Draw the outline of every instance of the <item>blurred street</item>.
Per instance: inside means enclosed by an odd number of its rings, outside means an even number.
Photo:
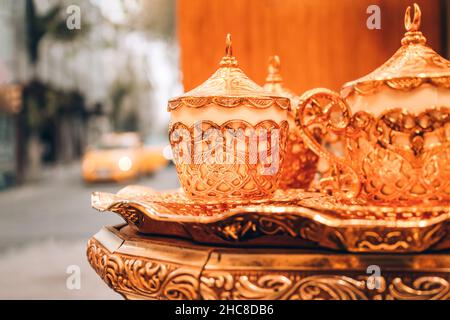
[[[123,223],[122,219],[114,214],[100,213],[90,207],[90,194],[94,191],[116,192],[128,184],[139,184],[158,189],[172,189],[178,187],[178,182],[174,168],[170,167],[140,180],[119,184],[101,184],[87,185],[81,180],[79,162],[66,166],[59,166],[46,170],[42,181],[36,184],[31,183],[4,191],[0,193],[0,288],[8,288],[8,290],[0,290],[0,299],[120,299],[121,297],[108,288],[88,265],[85,253],[87,240],[103,226]],[[67,267],[71,265],[78,265],[81,270],[81,290],[70,290],[66,288]]]

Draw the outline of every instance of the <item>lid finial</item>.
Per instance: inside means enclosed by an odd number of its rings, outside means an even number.
[[[410,32],[418,31],[420,27],[421,23],[421,12],[420,8],[417,3],[414,3],[414,18],[412,21],[411,16],[411,8],[409,5],[406,11],[405,18],[405,27],[407,31],[412,31]]]
[[[266,79],[266,83],[271,83],[282,82],[282,78],[280,74],[280,59],[278,55],[274,55],[269,58],[268,69],[268,75]]]
[[[229,32],[226,37],[226,42],[225,55],[222,59],[220,63],[221,68],[222,67],[237,67],[238,63],[236,59],[233,55],[231,36]]]
[[[225,52],[227,57],[231,57],[233,55],[232,52],[232,46],[231,35],[229,32],[226,37],[226,48]]]
[[[404,37],[402,40],[402,45],[417,44],[426,44],[426,39],[423,35],[421,31],[419,31],[421,24],[421,10],[418,4],[414,2],[414,18],[411,17],[411,5],[406,9],[405,18],[405,22],[404,20],[406,32]]]

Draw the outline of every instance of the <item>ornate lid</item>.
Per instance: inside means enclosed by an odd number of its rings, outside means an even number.
[[[263,87],[266,91],[272,93],[292,99],[298,99],[298,96],[288,88],[284,87],[282,78],[280,72],[280,60],[279,56],[275,55],[269,58],[268,69],[268,74],[266,78],[266,81]]]
[[[401,42],[402,46],[386,63],[368,75],[357,80],[348,83],[343,86],[341,93],[345,98],[354,93],[365,95],[373,93],[379,88],[383,86],[387,86],[393,89],[407,91],[417,88],[423,84],[427,83],[435,86],[450,89],[450,62],[442,57],[438,54],[426,44],[427,40],[419,29],[421,22],[421,11],[418,5],[414,3],[414,18],[411,17],[411,7],[407,8],[405,16],[405,27],[407,31]]]
[[[226,40],[226,46],[225,55],[220,62],[220,68],[207,80],[202,84],[194,89],[176,98],[169,100],[168,107],[169,112],[181,107],[199,108],[214,104],[222,107],[233,108],[245,105],[250,105],[257,108],[268,108],[272,106],[276,106],[283,109],[290,109],[290,101],[288,98],[275,95],[271,95],[258,85],[247,77],[243,71],[238,67],[238,63],[232,52],[231,37],[228,33]]]

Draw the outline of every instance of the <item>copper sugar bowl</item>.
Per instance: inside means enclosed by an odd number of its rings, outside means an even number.
[[[280,187],[284,189],[295,188],[307,189],[310,185],[316,173],[318,158],[316,154],[306,147],[300,135],[300,131],[295,125],[295,114],[294,110],[297,106],[299,101],[299,96],[284,86],[283,80],[280,71],[280,57],[276,55],[269,58],[268,69],[268,73],[265,83],[263,87],[266,91],[289,98],[291,101],[291,109],[287,111],[287,119],[289,123],[289,133],[287,142],[287,146]]]
[[[302,137],[308,146],[318,155],[325,158],[332,164],[327,176],[320,181],[321,189],[342,199],[359,199],[378,204],[399,205],[403,203],[448,202],[450,197],[450,62],[439,55],[426,44],[426,39],[420,30],[421,14],[419,6],[414,4],[414,18],[409,6],[405,15],[405,26],[407,31],[401,42],[402,46],[386,63],[365,77],[345,84],[339,94],[327,89],[314,89],[303,94],[296,115],[296,123],[301,129]],[[331,153],[315,140],[311,130],[315,126],[321,126],[338,135],[344,143],[344,153],[341,157]]]
[[[238,62],[232,53],[231,38],[228,34],[226,44],[226,52],[220,63],[219,69],[203,84],[179,97],[169,100],[168,110],[171,114],[171,122],[169,130],[169,138],[179,179],[186,195],[199,200],[246,201],[270,197],[279,187],[285,152],[289,125],[285,114],[290,108],[290,102],[288,98],[269,93],[248,78],[238,66]]]

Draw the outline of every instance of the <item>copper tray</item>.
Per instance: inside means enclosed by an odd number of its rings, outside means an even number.
[[[450,248],[450,239],[448,235],[450,216],[450,206],[425,206],[403,207],[370,206],[362,204],[341,204],[332,197],[317,193],[296,190],[278,191],[272,199],[264,201],[234,202],[227,203],[210,201],[201,203],[190,200],[179,190],[164,192],[158,192],[148,188],[137,186],[129,186],[114,194],[96,192],[92,193],[92,206],[100,211],[110,211],[118,214],[140,233],[179,237],[206,244],[234,246],[256,246],[319,247],[354,252],[420,252],[431,249],[438,250]]]

